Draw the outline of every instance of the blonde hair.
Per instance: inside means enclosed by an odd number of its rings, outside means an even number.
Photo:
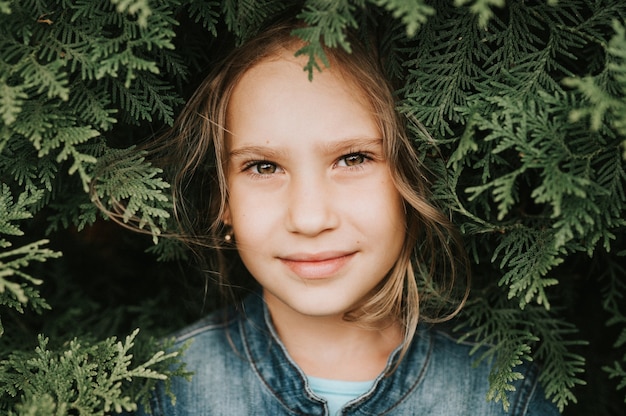
[[[419,319],[431,321],[443,320],[455,315],[466,300],[468,286],[464,280],[458,285],[459,276],[468,277],[467,263],[459,233],[444,213],[429,202],[429,185],[415,149],[405,131],[406,118],[402,118],[397,111],[392,90],[375,56],[352,37],[352,52],[348,53],[340,48],[325,48],[331,67],[366,98],[374,113],[383,138],[384,149],[395,186],[403,199],[406,213],[406,229],[404,245],[395,264],[376,290],[353,310],[345,314],[345,319],[370,327],[376,327],[389,322],[389,318],[404,325],[405,349],[414,335]],[[272,58],[285,49],[294,50],[305,44],[291,33],[302,24],[289,21],[271,27],[234,50],[196,90],[168,134],[163,137],[165,146],[163,166],[170,171],[175,212],[182,238],[196,248],[207,262],[210,269],[216,271],[217,283],[232,298],[232,288],[247,283],[237,283],[230,279],[226,257],[237,260],[235,246],[224,242],[225,225],[221,221],[228,199],[225,170],[226,160],[226,112],[233,89],[246,71],[265,59]],[[459,296],[452,296],[458,287],[464,287]],[[448,309],[442,317],[441,308]]]

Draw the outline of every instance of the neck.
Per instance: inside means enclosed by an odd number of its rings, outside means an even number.
[[[342,315],[322,316],[313,316],[300,314],[267,293],[265,297],[275,329],[291,357],[308,376],[347,381],[366,381],[375,379],[385,368],[390,355],[404,339],[399,323],[393,323],[377,328],[365,328],[358,323],[345,321]]]

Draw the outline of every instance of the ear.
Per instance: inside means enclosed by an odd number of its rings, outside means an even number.
[[[223,223],[227,225],[231,225],[231,216],[230,209],[228,203],[226,203],[222,214],[220,219]]]

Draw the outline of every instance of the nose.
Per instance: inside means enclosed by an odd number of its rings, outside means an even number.
[[[333,191],[333,187],[329,178],[316,178],[309,176],[307,177],[296,177],[291,179],[288,190],[288,203],[286,219],[286,228],[290,232],[312,237],[329,230],[335,229],[339,223],[339,216],[335,206],[337,202]]]

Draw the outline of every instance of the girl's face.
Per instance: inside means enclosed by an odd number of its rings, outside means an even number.
[[[265,60],[246,72],[234,89],[228,109],[227,126],[229,133],[227,139],[228,158],[227,179],[229,195],[224,221],[232,225],[239,254],[245,265],[262,287],[270,310],[284,310],[310,316],[341,316],[351,309],[377,286],[396,262],[405,239],[405,221],[402,200],[393,183],[384,155],[382,138],[374,115],[362,95],[331,70],[315,73],[311,83],[303,71],[303,61],[293,57],[293,52],[288,51],[277,57]]]

